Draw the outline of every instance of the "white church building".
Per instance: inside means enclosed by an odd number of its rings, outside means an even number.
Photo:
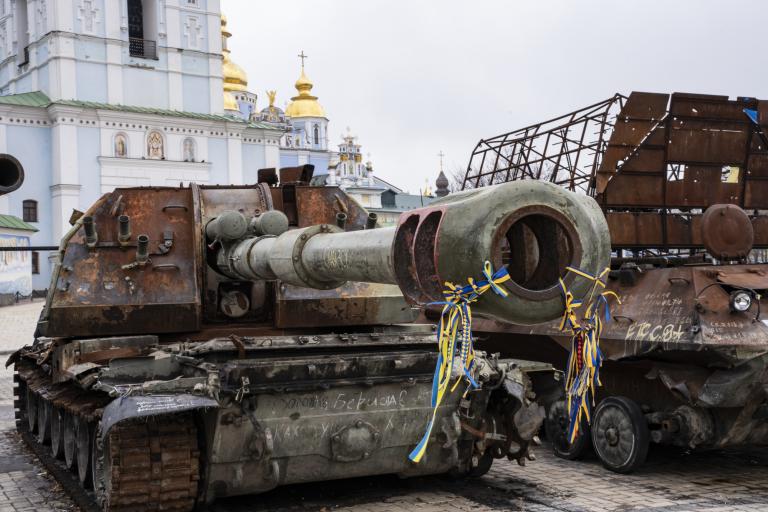
[[[0,193],[0,212],[26,221],[38,230],[30,235],[31,246],[54,246],[69,227],[68,221],[73,209],[84,210],[105,192],[120,186],[174,186],[190,182],[217,184],[255,183],[258,169],[314,164],[318,173],[328,173],[329,164],[339,160],[328,148],[327,118],[304,71],[303,61],[296,94],[284,112],[274,105],[275,91],[269,91],[269,106],[258,110],[256,94],[249,92],[246,73],[232,61],[226,43],[229,34],[218,0],[0,0]],[[33,255],[39,262],[33,276],[33,289],[47,289],[50,272],[48,252]]]

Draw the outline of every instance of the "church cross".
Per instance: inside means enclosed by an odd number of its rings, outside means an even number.
[[[445,155],[442,151],[442,150],[438,153],[437,157],[438,156],[440,160],[440,170],[442,173],[443,169],[443,158]]]
[[[301,60],[301,65],[303,71],[304,69],[304,60],[309,57],[308,56],[304,54],[303,49],[300,54],[298,56]]]

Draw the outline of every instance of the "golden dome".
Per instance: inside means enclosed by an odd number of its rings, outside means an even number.
[[[318,117],[325,118],[326,114],[323,108],[319,103],[316,96],[311,95],[312,83],[305,74],[302,66],[301,75],[295,84],[298,95],[291,98],[292,100],[285,110],[285,114],[289,117],[293,118],[310,117]]]
[[[235,98],[230,91],[224,91],[223,95],[224,101],[224,111],[239,111],[239,106]]]
[[[224,91],[243,91],[247,90],[248,81],[246,72],[238,65],[230,60],[226,54],[225,55],[223,65]]]
[[[227,43],[227,39],[232,35],[227,28],[227,20],[226,16],[222,14],[221,19],[222,49],[223,62],[222,66],[224,97],[224,104],[225,110],[239,110],[237,102],[231,92],[246,91],[248,83],[247,75],[243,69],[231,60]]]

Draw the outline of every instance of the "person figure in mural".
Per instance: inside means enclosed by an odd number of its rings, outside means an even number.
[[[148,151],[147,151],[149,159],[164,159],[164,155],[163,142],[162,136],[157,132],[151,132],[148,138]]]
[[[115,157],[121,158],[125,158],[127,155],[127,146],[125,138],[123,135],[117,135],[115,138],[115,147],[114,149]]]
[[[183,156],[185,162],[195,162],[195,153],[194,140],[187,138],[189,139],[185,139],[183,147]]]

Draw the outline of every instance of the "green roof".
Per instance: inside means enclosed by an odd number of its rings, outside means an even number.
[[[0,214],[0,228],[4,228],[36,232],[39,230],[34,226],[13,215]]]
[[[11,95],[0,96],[0,104],[35,107],[47,107],[52,101],[42,92],[37,91],[34,92]]]
[[[38,107],[43,108],[53,105],[62,105],[93,109],[108,110],[153,115],[215,121],[234,122],[246,124],[250,127],[264,129],[275,129],[275,125],[259,122],[248,122],[235,116],[201,113],[144,107],[75,100],[64,100],[52,101],[42,92],[37,91],[28,93],[0,96],[0,104],[20,106]]]

